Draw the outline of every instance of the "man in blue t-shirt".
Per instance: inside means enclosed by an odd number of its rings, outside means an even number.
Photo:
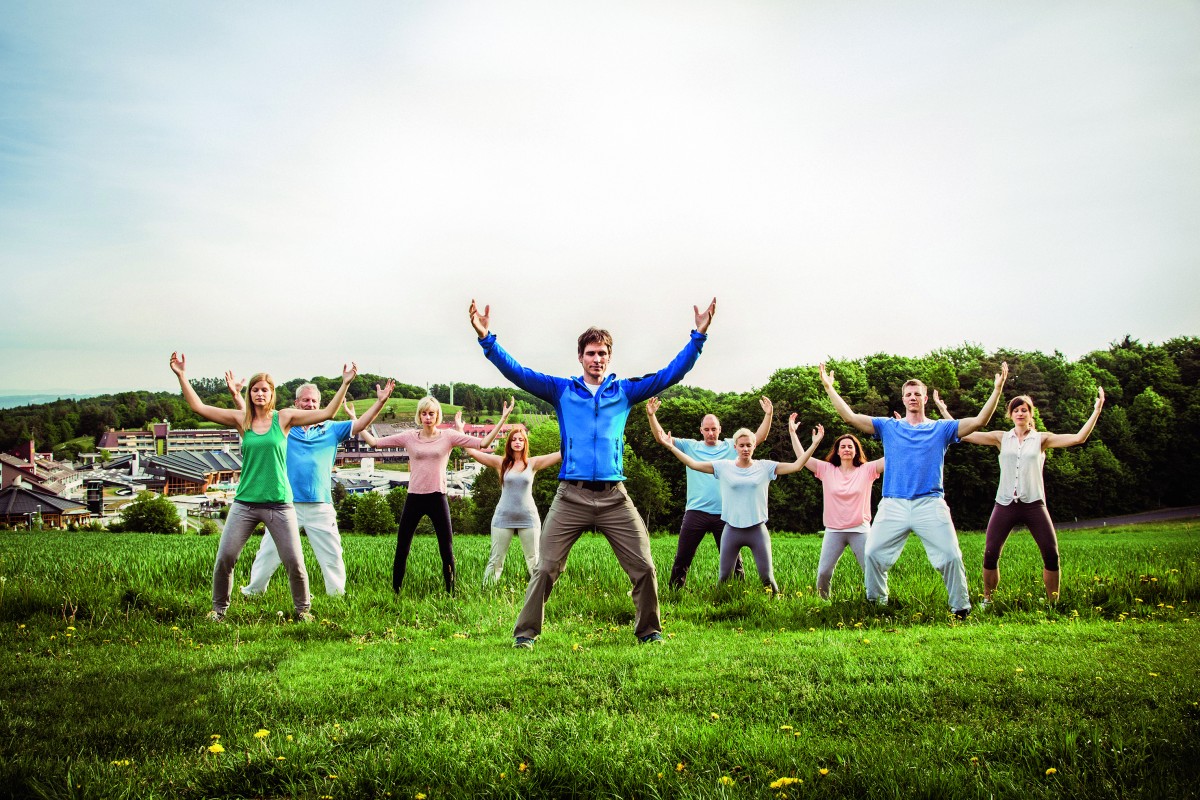
[[[486,358],[517,386],[554,405],[560,431],[562,456],[557,493],[544,521],[539,542],[539,565],[528,585],[525,601],[514,628],[514,647],[531,650],[544,624],[544,606],[575,542],[586,531],[597,531],[606,538],[633,586],[631,595],[635,604],[634,632],[641,644],[663,642],[656,573],[647,529],[623,485],[624,429],[632,406],[679,382],[699,358],[715,309],[715,297],[705,312],[694,306],[695,326],[684,349],[663,369],[639,378],[619,379],[608,372],[613,340],[608,331],[591,327],[577,338],[577,354],[584,374],[570,378],[551,376],[524,367],[502,347],[490,331],[490,305],[480,309],[473,299],[469,310],[470,320]]]
[[[321,569],[327,594],[333,596],[345,594],[346,575],[339,532],[331,491],[331,475],[338,445],[368,427],[383,407],[394,388],[394,381],[389,379],[384,387],[376,386],[377,401],[358,420],[330,421],[308,426],[295,426],[290,429],[286,444],[286,465],[299,527],[304,530]],[[281,562],[272,537],[264,536],[252,565],[250,583],[240,589],[245,596],[260,595],[266,591],[269,581]],[[321,391],[314,383],[304,383],[296,389],[294,406],[303,410],[317,409],[321,404]],[[241,401],[240,386],[230,385],[230,392]]]
[[[719,485],[714,475],[686,468],[687,497],[675,556],[668,585],[674,589],[680,589],[685,585],[687,574],[700,544],[708,532],[713,535],[719,552],[725,523],[721,518],[722,506]],[[720,439],[721,427],[718,418],[711,413],[702,418],[700,426],[701,440],[674,438],[674,444],[680,451],[697,460],[708,462],[737,459],[737,453],[732,439]],[[765,415],[755,434],[755,447],[765,441],[772,423],[773,407],[769,399],[763,395],[759,401]],[[647,401],[646,410],[652,432],[657,440],[662,439],[662,429],[656,415],[660,402],[656,396]],[[739,553],[733,572],[735,578],[744,580],[744,567]]]
[[[942,472],[945,452],[949,445],[986,425],[995,410],[1009,369],[1005,361],[995,376],[993,391],[978,416],[959,420],[930,420],[924,415],[928,392],[924,383],[913,378],[901,387],[905,414],[904,418],[872,417],[854,412],[834,388],[834,374],[820,365],[820,378],[830,400],[844,421],[865,434],[876,434],[882,440],[887,467],[884,473],[883,494],[866,542],[866,592],[868,600],[886,604],[888,599],[887,571],[899,558],[910,531],[921,539],[931,564],[942,574],[951,610],[962,620],[971,609],[963,560],[950,512],[943,498]]]

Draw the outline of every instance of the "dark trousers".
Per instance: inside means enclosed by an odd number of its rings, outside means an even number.
[[[997,569],[1000,556],[1007,538],[1016,525],[1023,524],[1028,527],[1042,555],[1045,570],[1055,572],[1059,570],[1059,555],[1055,530],[1043,500],[1027,503],[1015,500],[1008,505],[995,504],[987,526],[983,564],[984,569]]]
[[[438,492],[426,494],[408,494],[401,515],[393,567],[392,583],[394,592],[399,592],[403,582],[408,558],[417,525],[423,516],[429,517],[435,529],[442,563],[445,588],[448,593],[454,593],[456,581],[456,568],[452,545],[452,529],[448,503],[445,493]]]
[[[721,545],[721,537],[726,525],[719,515],[697,510],[686,510],[682,520],[676,552],[669,579],[669,586],[674,589],[680,589],[685,585],[687,575],[699,546],[707,534],[711,533],[715,540],[719,554]],[[740,580],[745,578],[743,562],[739,553],[733,572],[734,577]]]

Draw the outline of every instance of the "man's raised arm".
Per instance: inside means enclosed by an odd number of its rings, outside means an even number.
[[[874,425],[870,416],[855,412],[834,388],[834,373],[826,371],[825,365],[822,361],[819,368],[821,381],[831,402],[835,409],[845,422],[861,432],[869,434],[875,433]]]
[[[977,416],[959,420],[958,435],[960,439],[984,427],[995,412],[1003,386],[1007,379],[1009,370],[1006,360],[1002,363],[1000,372],[995,374],[993,390],[986,403]]]

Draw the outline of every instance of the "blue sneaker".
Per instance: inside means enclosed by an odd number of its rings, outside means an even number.
[[[639,638],[638,639],[639,644],[651,644],[655,643],[660,644],[665,644],[665,640],[661,633],[655,632]]]
[[[523,649],[532,650],[534,647],[535,639],[527,637],[515,637],[513,645],[513,649]]]

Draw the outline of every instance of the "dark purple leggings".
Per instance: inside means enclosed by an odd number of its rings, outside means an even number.
[[[983,562],[983,568],[989,570],[997,569],[1000,555],[1006,540],[1015,527],[1022,524],[1028,527],[1042,555],[1045,571],[1059,571],[1059,556],[1055,529],[1044,502],[1040,500],[1028,503],[1015,500],[1008,505],[995,504],[987,526]]]

